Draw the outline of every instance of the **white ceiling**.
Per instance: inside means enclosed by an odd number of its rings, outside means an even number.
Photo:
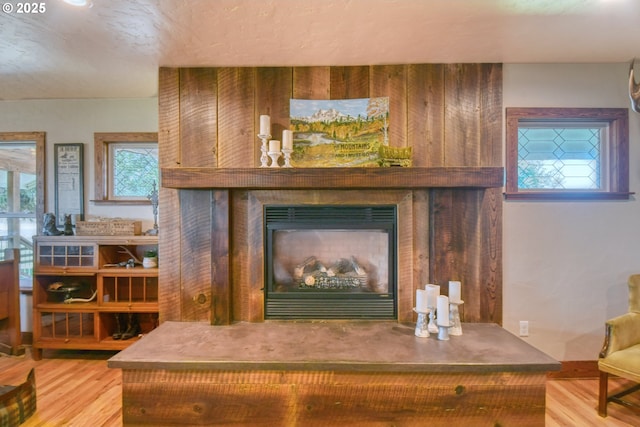
[[[0,99],[153,97],[157,94],[157,71],[160,66],[264,66],[353,65],[411,63],[496,62],[508,63],[627,62],[640,55],[640,0],[94,0],[91,8],[77,8],[56,0],[42,0],[46,10],[39,14],[17,13],[18,0],[4,0],[3,8],[14,7],[11,12],[0,12]]]

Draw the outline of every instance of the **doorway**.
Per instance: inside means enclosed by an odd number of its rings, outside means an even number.
[[[42,218],[44,214],[45,186],[45,132],[0,132],[0,259],[4,259],[6,250],[17,248],[20,252],[20,267],[19,272],[20,282],[21,330],[31,330],[30,296],[33,280],[33,236],[37,234],[42,225]]]

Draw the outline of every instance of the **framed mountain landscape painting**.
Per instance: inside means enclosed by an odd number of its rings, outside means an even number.
[[[292,165],[296,167],[367,167],[384,166],[385,147],[389,146],[388,134],[389,128],[389,97],[337,100],[312,100],[290,99],[290,128],[293,132],[294,138],[292,160]]]

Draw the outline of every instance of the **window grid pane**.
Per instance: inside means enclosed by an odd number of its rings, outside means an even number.
[[[606,183],[601,182],[606,175],[603,171],[603,156],[607,154],[603,148],[603,128],[594,125],[582,127],[557,125],[551,126],[520,126],[518,130],[518,188],[529,190],[603,190]]]
[[[112,185],[114,198],[144,198],[149,194],[153,187],[154,182],[158,183],[158,153],[157,144],[126,144],[121,145],[115,144],[113,148],[113,181]]]

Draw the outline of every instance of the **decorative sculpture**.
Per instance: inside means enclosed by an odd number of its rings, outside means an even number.
[[[71,216],[70,214],[65,214],[64,217],[64,232],[63,230],[64,235],[69,236],[74,235],[74,232],[72,227]]]
[[[43,235],[48,236],[56,236],[63,235],[64,232],[56,228],[56,216],[52,213],[45,213],[43,220],[43,227],[42,231]]]
[[[634,74],[634,65],[636,61],[634,57],[630,64],[629,79],[629,94],[633,111],[640,113],[640,84],[636,82]]]
[[[156,187],[156,182],[154,179],[152,186],[152,190],[147,197],[151,201],[153,212],[154,220],[154,224],[152,229],[146,231],[144,235],[154,235],[152,236],[158,235],[158,226],[157,222],[158,212],[158,204],[159,202],[158,191]]]

